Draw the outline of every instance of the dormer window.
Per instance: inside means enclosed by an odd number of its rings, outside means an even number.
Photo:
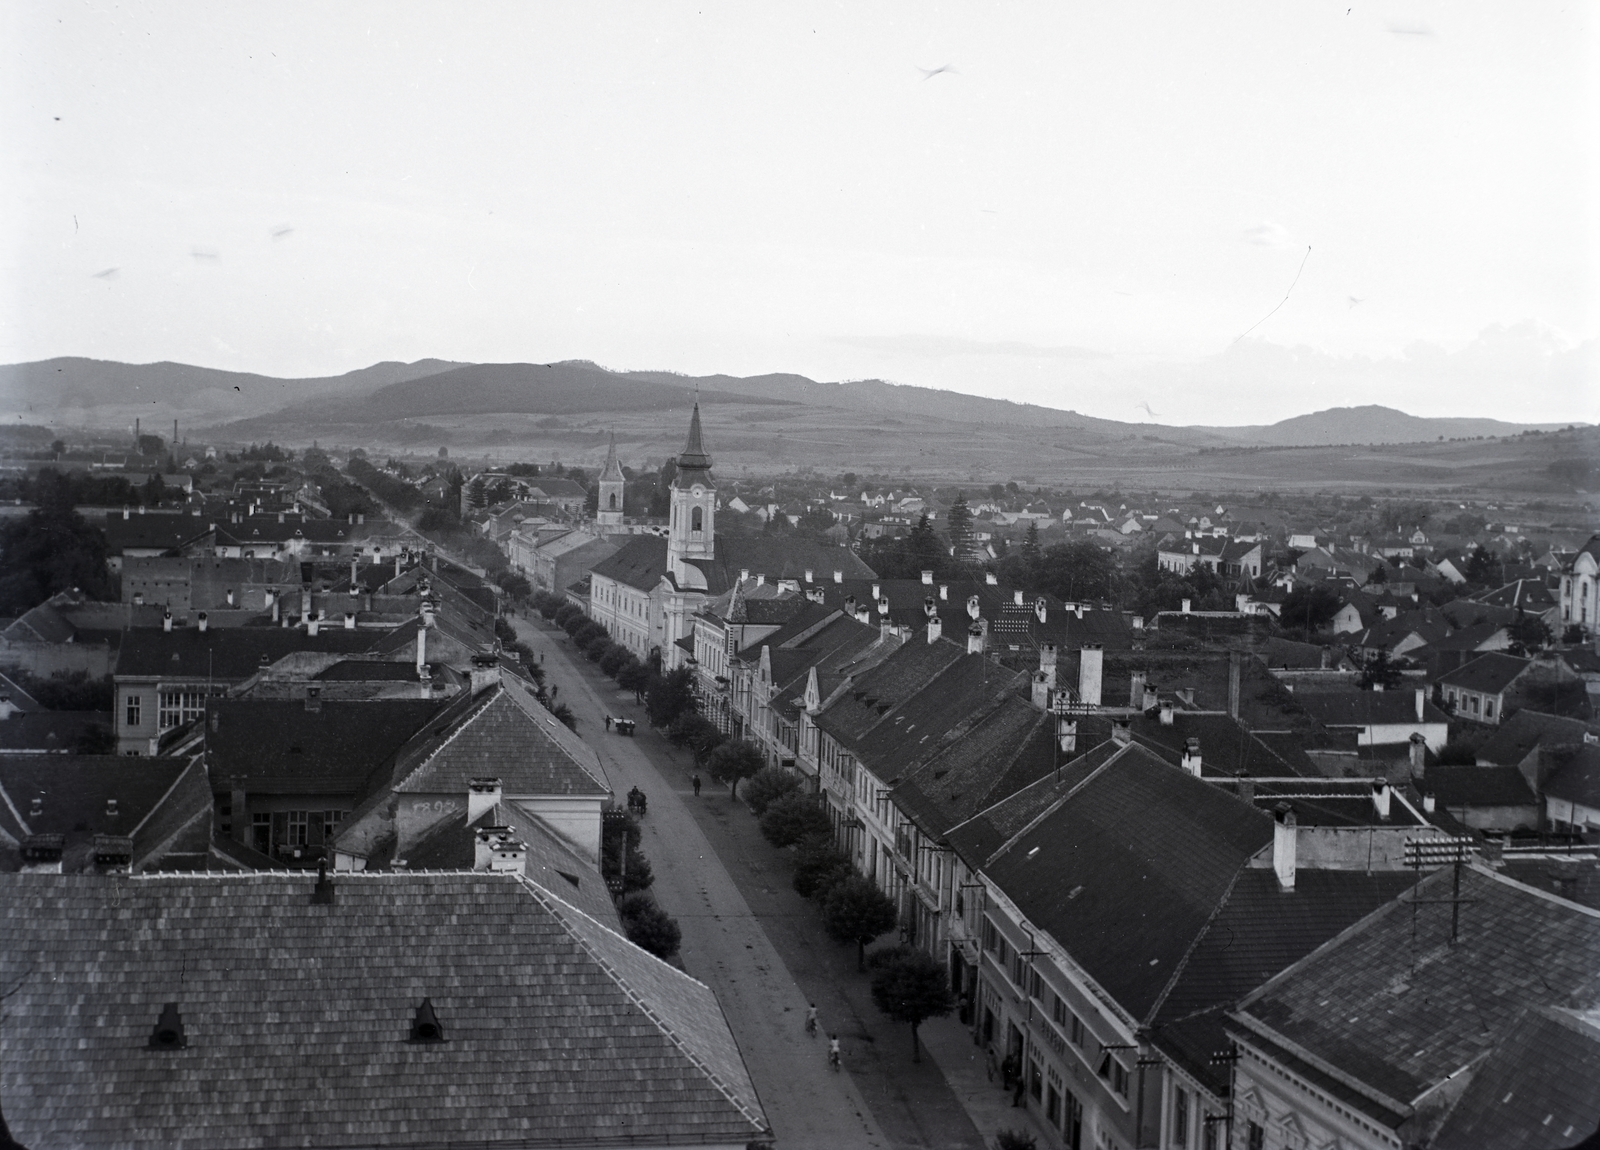
[[[425,998],[416,1009],[408,1041],[412,1043],[423,1044],[444,1043],[446,1040],[430,999]]]

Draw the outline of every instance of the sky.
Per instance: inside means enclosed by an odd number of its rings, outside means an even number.
[[[382,360],[593,361],[615,368],[880,379],[1035,402],[1114,419],[1193,424],[1257,424],[1327,407],[1381,402],[1420,415],[1479,415],[1526,422],[1600,421],[1596,260],[1600,109],[1594,3],[1148,3],[424,4],[10,3],[0,21],[0,363],[78,355],[137,362],[169,360],[286,376],[331,375]]]

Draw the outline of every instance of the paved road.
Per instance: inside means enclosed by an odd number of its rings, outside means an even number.
[[[619,797],[637,784],[650,799],[641,845],[656,875],[652,891],[663,909],[678,919],[683,935],[681,956],[686,969],[713,989],[734,1032],[781,1150],[834,1147],[888,1148],[897,1144],[885,1137],[850,1072],[835,1073],[826,1066],[826,1041],[806,1037],[803,1026],[807,999],[685,803],[695,801],[682,773],[670,769],[665,777],[652,760],[659,757],[670,762],[668,746],[650,731],[630,692],[620,692],[580,657],[581,669],[569,660],[570,644],[519,617],[512,620],[522,639],[543,656],[546,674],[559,690],[557,702],[569,704],[578,720],[580,735],[597,750]],[[638,738],[607,734],[602,718],[607,713],[640,719]]]

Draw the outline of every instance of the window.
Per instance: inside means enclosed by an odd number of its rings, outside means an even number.
[[[697,506],[692,509],[691,516],[691,530],[693,534],[700,534],[703,529],[703,509]]]
[[[1189,1117],[1190,1095],[1185,1089],[1178,1087],[1174,1089],[1171,1134],[1171,1142],[1181,1150],[1186,1150],[1189,1144]]]
[[[1485,700],[1484,709],[1484,714],[1485,718],[1493,718],[1495,703],[1491,700]]]
[[[1020,952],[1013,955],[1011,965],[1011,979],[1020,988],[1025,988],[1027,972],[1025,968],[1025,960]]]
[[[1065,1109],[1062,1128],[1063,1138],[1067,1150],[1082,1150],[1082,1125],[1083,1109],[1081,1101],[1068,1089],[1065,1093]]]
[[[126,727],[135,728],[140,726],[142,721],[142,697],[138,695],[128,695],[126,699]]]
[[[158,729],[164,731],[184,724],[202,716],[205,709],[205,694],[200,691],[160,691],[158,695]]]
[[[1247,1125],[1247,1150],[1264,1150],[1265,1132],[1263,1126],[1251,1120]]]
[[[287,817],[287,827],[286,844],[292,847],[296,846],[303,847],[308,845],[309,827],[309,811],[289,811]]]
[[[1112,1080],[1113,1088],[1120,1097],[1127,1098],[1129,1090],[1129,1075],[1127,1070],[1120,1061],[1113,1060],[1112,1065],[1113,1069]]]
[[[1047,1087],[1045,1103],[1046,1118],[1052,1126],[1058,1123],[1060,1116],[1060,1095],[1057,1085],[1053,1083]]]
[[[1082,1020],[1075,1014],[1069,1012],[1070,1022],[1070,1032],[1069,1036],[1073,1044],[1081,1048],[1085,1045],[1085,1030]]]
[[[1203,1120],[1203,1130],[1202,1141],[1204,1150],[1221,1150],[1221,1127],[1224,1121],[1224,1117],[1207,1115]]]
[[[1470,709],[1473,715],[1478,715],[1480,708],[1479,698],[1475,695],[1470,697]]]
[[[1043,1079],[1040,1065],[1038,1061],[1030,1059],[1029,1066],[1029,1092],[1036,1101],[1043,1100]]]
[[[1030,969],[1028,972],[1028,990],[1030,995],[1037,999],[1041,997],[1042,989],[1040,972],[1036,969]]]
[[[1052,993],[1052,1019],[1058,1025],[1065,1027],[1067,1023],[1068,1010],[1065,1001],[1058,995]]]

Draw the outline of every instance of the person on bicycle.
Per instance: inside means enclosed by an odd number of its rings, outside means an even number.
[[[814,1003],[808,1006],[805,1021],[805,1029],[808,1035],[813,1035],[816,1033],[818,1021],[818,1010]]]
[[[828,1056],[829,1064],[836,1070],[839,1068],[841,1057],[840,1041],[837,1035],[830,1035]]]

